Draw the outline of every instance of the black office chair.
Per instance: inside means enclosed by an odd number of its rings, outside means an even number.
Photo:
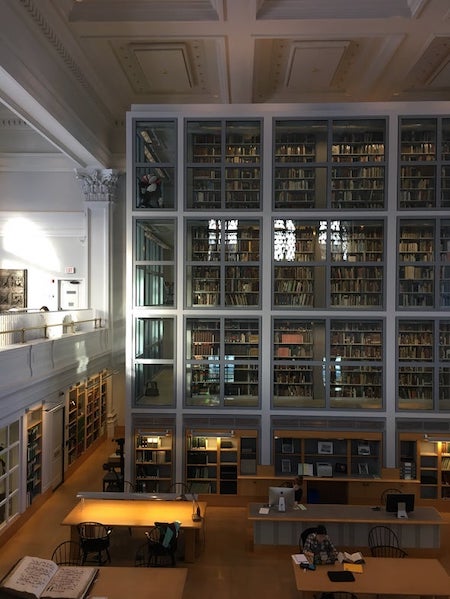
[[[78,566],[82,565],[83,557],[82,551],[80,543],[68,540],[59,544],[54,550],[51,559],[53,561],[58,565],[63,566]]]
[[[111,561],[109,550],[110,542],[110,536],[112,529],[98,522],[83,522],[78,525],[78,530],[80,538],[80,542],[82,553],[82,564],[87,562],[90,554],[95,554],[96,556],[95,561],[100,565]]]
[[[147,540],[149,555],[148,565],[153,567],[158,566],[165,566],[169,565],[173,567],[176,566],[176,555],[178,543],[178,536],[179,526],[177,522],[169,523],[163,523],[155,522],[155,526],[149,531],[145,533]]]
[[[398,538],[395,532],[389,527],[381,525],[377,525],[370,529],[368,537],[368,545],[372,556],[377,557],[397,557],[402,558],[407,556],[407,554],[400,546]]]
[[[301,532],[299,542],[299,546],[300,552],[303,552],[303,548],[306,540],[309,535],[316,532],[317,531],[317,527],[310,527]]]

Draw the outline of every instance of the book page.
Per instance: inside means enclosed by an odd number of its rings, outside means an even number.
[[[52,561],[36,557],[24,556],[10,574],[6,578],[2,583],[2,587],[16,591],[16,592],[29,594],[39,597],[51,578],[58,569],[57,564]]]
[[[42,593],[42,599],[77,599],[83,596],[98,572],[98,568],[83,566],[61,566],[58,570]]]

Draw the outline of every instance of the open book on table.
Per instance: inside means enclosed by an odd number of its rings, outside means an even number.
[[[7,596],[22,597],[26,599],[82,599],[88,591],[98,571],[97,567],[83,566],[59,566],[53,561],[37,557],[25,556],[19,561],[0,583],[0,595]]]
[[[339,552],[337,558],[339,563],[350,563],[361,564],[365,563],[363,556],[360,552],[356,552],[351,554],[347,552],[343,551],[345,552]]]

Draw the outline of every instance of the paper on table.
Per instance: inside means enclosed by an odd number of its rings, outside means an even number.
[[[304,554],[292,554],[292,558],[295,563],[299,565],[299,564],[304,563],[308,563],[308,560]]]

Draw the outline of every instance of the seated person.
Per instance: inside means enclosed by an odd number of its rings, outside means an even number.
[[[303,553],[310,563],[317,565],[324,564],[333,564],[337,559],[337,551],[333,544],[329,538],[325,526],[319,525],[316,529],[316,531],[308,535],[303,546]]]
[[[301,502],[303,494],[302,483],[303,485],[303,478],[301,477],[296,477],[294,480],[293,485],[295,496],[295,501],[297,504]]]

